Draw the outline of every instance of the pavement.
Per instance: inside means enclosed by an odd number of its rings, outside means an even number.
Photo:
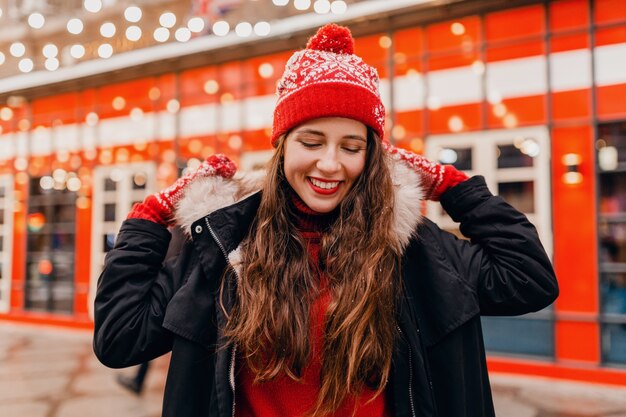
[[[154,361],[149,371],[143,393],[137,396],[117,385],[116,376],[120,374],[133,375],[134,369],[114,370],[102,366],[92,353],[90,332],[0,322],[0,417],[160,417],[163,389],[169,357],[165,356]],[[626,417],[626,387],[615,387],[518,376],[496,374],[491,376],[497,417]]]

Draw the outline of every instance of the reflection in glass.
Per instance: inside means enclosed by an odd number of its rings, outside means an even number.
[[[601,171],[618,170],[626,170],[626,122],[621,122],[607,123],[598,125],[598,138],[596,142],[596,148],[598,152],[599,167]]]
[[[604,360],[608,362],[626,364],[626,322],[622,323],[616,323],[604,324],[602,327],[602,344]]]
[[[514,207],[518,210],[524,213],[535,213],[534,185],[534,181],[521,181],[519,182],[514,182],[498,183],[498,194]]]
[[[601,275],[601,287],[602,313],[609,314],[626,315],[626,272],[606,272]]]
[[[107,252],[113,249],[115,243],[116,235],[114,234],[104,234],[103,237],[103,244],[104,252]]]
[[[532,167],[534,162],[533,158],[527,154],[523,153],[521,148],[519,148],[513,145],[498,145],[498,155],[497,164],[498,168],[509,168],[528,167]]]
[[[74,271],[76,201],[76,194],[66,189],[58,190],[41,190],[39,178],[32,178],[30,182],[31,197],[29,203],[27,221],[27,239],[25,301],[25,307],[29,310],[70,313],[73,311]]]
[[[601,172],[599,184],[600,188],[600,212],[608,214],[626,212],[626,172]]]
[[[438,159],[439,163],[453,165],[456,169],[464,171],[471,170],[472,168],[472,148],[460,148],[446,147],[440,151],[438,155]]]

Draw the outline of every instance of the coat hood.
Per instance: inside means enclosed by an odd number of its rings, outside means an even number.
[[[176,206],[175,216],[176,224],[182,228],[187,236],[191,236],[191,225],[197,220],[215,211],[232,205],[261,190],[265,176],[265,171],[239,172],[231,179],[224,179],[220,177],[206,177],[198,178],[190,184],[182,198]],[[394,186],[394,234],[402,248],[406,247],[416,230],[417,225],[421,222],[422,216],[421,212],[423,192],[419,175],[396,158],[390,157],[388,161]]]

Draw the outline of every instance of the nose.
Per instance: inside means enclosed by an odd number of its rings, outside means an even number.
[[[338,160],[336,152],[334,149],[328,148],[324,154],[320,156],[316,164],[317,168],[324,174],[333,174],[341,169],[341,165]]]

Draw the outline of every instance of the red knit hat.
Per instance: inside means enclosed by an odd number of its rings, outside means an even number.
[[[384,132],[385,109],[380,98],[379,79],[376,69],[364,63],[362,59],[354,54],[354,41],[348,28],[331,23],[322,27],[309,41],[306,49],[294,53],[286,64],[285,71],[277,86],[278,101],[274,113],[271,142],[275,147],[279,137],[295,127],[309,120],[324,117],[343,117],[357,120],[374,129],[382,140]]]

